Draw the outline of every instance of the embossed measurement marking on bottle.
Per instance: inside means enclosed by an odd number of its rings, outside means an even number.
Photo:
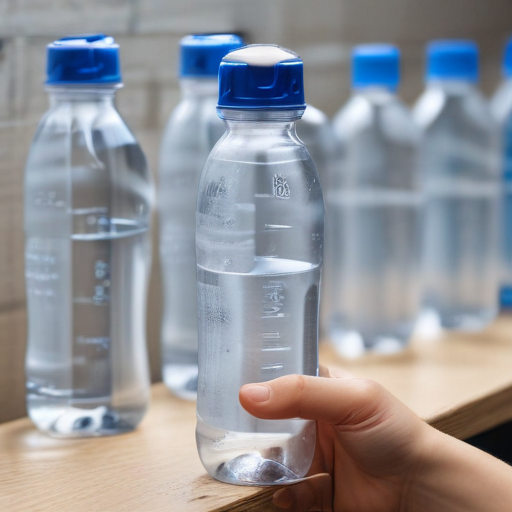
[[[286,229],[290,229],[294,226],[287,225],[269,224],[265,224],[265,230],[275,230]]]
[[[276,363],[272,364],[262,365],[261,368],[263,372],[271,372],[275,371],[280,370],[282,369],[284,365],[281,363]]]
[[[36,196],[34,200],[34,205],[38,207],[63,208],[64,208],[66,204],[64,200],[58,197],[58,191],[53,191],[41,190],[36,192]]]
[[[285,300],[285,286],[281,281],[271,280],[262,287],[264,292],[262,309],[263,314],[262,318],[271,324],[272,328],[277,326],[275,322],[284,317],[283,309]],[[281,371],[284,367],[284,362],[273,359],[272,353],[283,353],[291,350],[290,346],[282,345],[283,341],[279,330],[271,330],[262,332],[263,342],[261,352],[267,355],[262,362],[261,369],[263,373],[267,375]]]
[[[39,251],[52,250],[51,243],[42,239],[32,238],[27,243],[27,247],[25,255],[26,270],[25,271],[25,277],[27,281],[27,294],[31,296],[44,297],[54,297],[57,289],[60,276],[57,254],[53,254]]]
[[[277,352],[288,351],[292,348],[288,346],[281,346],[280,341],[281,337],[279,332],[264,332],[263,337],[264,341],[262,351],[265,352]]]
[[[109,264],[103,261],[99,260],[95,262],[95,278],[101,282],[96,284],[94,289],[95,293],[93,297],[93,304],[100,305],[110,301],[109,288],[110,290],[110,283],[109,279],[110,275],[110,268]]]
[[[290,199],[290,188],[287,179],[287,177],[281,174],[275,174],[273,177],[273,193],[275,197],[286,199]]]
[[[263,309],[263,314],[262,318],[280,318],[284,316],[281,310],[283,306],[283,302],[284,296],[279,292],[282,292],[284,287],[282,283],[278,281],[269,281],[269,284],[263,286],[263,290],[268,290],[265,294],[264,298]]]

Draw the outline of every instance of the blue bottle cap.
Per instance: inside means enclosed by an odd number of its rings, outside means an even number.
[[[113,84],[121,82],[119,55],[119,46],[115,43],[113,38],[102,34],[89,34],[64,37],[47,46],[47,84]]]
[[[383,87],[395,90],[398,86],[400,78],[400,52],[395,46],[387,44],[368,44],[356,46],[352,52],[352,84],[354,88]]]
[[[512,309],[512,288],[507,286],[502,286],[499,292],[499,305],[501,309],[505,309],[510,310]]]
[[[297,54],[276,45],[250,45],[231,52],[223,58],[219,71],[219,96],[218,107],[225,109],[252,109],[266,110],[270,109],[293,110],[305,109],[303,77],[303,62]]]
[[[506,77],[512,77],[512,38],[510,38],[505,48],[505,51],[503,61],[503,72]]]
[[[478,82],[478,46],[472,41],[447,40],[445,41],[434,41],[428,44],[427,49],[427,66],[426,77],[427,81],[437,80]]]
[[[234,34],[205,34],[203,35],[188,35],[181,39],[180,44],[181,51],[180,74],[181,77],[207,77],[218,78],[219,66],[222,59],[229,51],[243,46],[243,42],[242,38]]]

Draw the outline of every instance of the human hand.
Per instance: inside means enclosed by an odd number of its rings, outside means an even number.
[[[394,512],[399,510],[409,482],[413,477],[428,445],[427,425],[416,415],[378,384],[370,380],[351,378],[338,378],[323,367],[320,378],[291,375],[258,385],[248,385],[241,387],[240,402],[249,413],[264,419],[278,419],[298,417],[317,420],[317,443],[315,455],[309,474],[319,476],[277,492],[274,499],[276,505],[296,511],[319,510],[323,511]],[[264,386],[263,391],[268,390],[268,400],[259,401],[259,386]]]
[[[512,510],[512,469],[500,461],[464,443],[433,429],[390,393],[376,382],[333,373],[325,368],[321,368],[320,377],[291,375],[263,383],[244,385],[240,391],[240,403],[250,413],[262,419],[281,419],[297,417],[317,420],[317,436],[315,456],[307,480],[281,489],[274,494],[274,503],[281,508],[298,512],[316,511],[327,512],[507,512]]]

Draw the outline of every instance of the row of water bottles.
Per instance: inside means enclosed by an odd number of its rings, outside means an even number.
[[[429,47],[428,89],[416,108],[417,124],[395,94],[399,80],[399,50],[385,45],[357,47],[353,54],[353,96],[331,125],[323,113],[304,103],[302,60],[294,53],[272,45],[243,46],[235,35],[189,36],[181,41],[181,83],[183,99],[170,118],[161,144],[158,197],[164,298],[162,334],[163,376],[168,387],[181,398],[198,398],[197,443],[202,463],[215,478],[234,483],[277,483],[305,476],[314,450],[314,424],[296,419],[282,422],[255,419],[243,410],[238,401],[239,386],[292,373],[317,375],[320,278],[324,248],[324,202],[314,161],[319,170],[327,206],[326,264],[322,294],[325,331],[343,353],[354,355],[369,347],[390,352],[405,344],[420,310],[420,276],[424,276],[427,303],[446,327],[476,327],[490,321],[496,310],[495,298],[499,189],[497,131],[485,104],[474,86],[477,76],[477,47],[467,43],[436,43]],[[121,82],[117,44],[104,34],[63,38],[48,46],[48,89],[51,105],[38,127],[27,163],[25,183],[26,275],[28,305],[27,398],[29,415],[41,430],[60,437],[116,434],[134,429],[144,414],[149,400],[149,381],[145,343],[145,313],[150,254],[149,226],[154,191],[141,149],[115,109],[114,96]],[[424,271],[420,272],[422,232],[425,246]]]
[[[194,396],[198,387],[197,442],[199,454],[206,469],[219,480],[247,484],[284,482],[305,476],[315,447],[315,422],[303,420],[267,421],[251,417],[238,403],[239,386],[292,373],[318,375],[318,321],[325,207],[317,173],[310,155],[295,133],[295,123],[305,111],[302,61],[296,54],[271,44],[242,47],[238,36],[188,37],[183,43],[184,100],[174,114],[162,143],[160,209],[162,249],[166,295],[164,334],[168,335],[166,376],[186,384],[172,389],[188,398]],[[39,429],[59,438],[111,435],[131,431],[138,425],[148,405],[149,384],[145,337],[145,308],[150,255],[149,225],[154,193],[143,153],[114,106],[114,95],[121,82],[117,44],[104,34],[63,38],[48,46],[47,86],[51,105],[38,127],[27,161],[25,180],[26,273],[29,331],[26,366],[28,413]],[[209,151],[222,132],[215,118],[216,75],[220,73],[218,109],[227,131],[208,158],[198,187],[199,177]]]
[[[327,237],[325,295],[325,324],[328,335],[340,353],[347,356],[357,356],[370,349],[385,353],[396,352],[406,345],[416,327],[420,334],[429,334],[432,328],[480,330],[493,319],[498,309],[499,241],[500,218],[499,135],[497,125],[484,98],[478,90],[478,47],[470,41],[435,41],[426,46],[426,88],[411,113],[400,101],[396,93],[399,82],[399,52],[392,46],[363,46],[353,51],[353,96],[334,119],[333,125],[340,153],[332,173],[326,178]]]
[[[473,42],[440,40],[427,47],[426,89],[411,114],[396,94],[400,80],[399,50],[390,45],[362,45],[352,52],[352,96],[331,123],[324,114],[309,104],[296,129],[314,160],[322,183],[327,212],[325,262],[321,310],[323,334],[332,341],[342,355],[354,357],[369,349],[390,353],[404,348],[421,317],[419,328],[427,331],[434,325],[451,329],[479,330],[490,322],[498,310],[498,279],[509,274],[512,285],[512,234],[502,250],[504,258],[499,259],[502,193],[498,126],[478,88],[478,48]],[[197,384],[197,329],[194,317],[186,313],[196,307],[195,283],[194,199],[204,162],[225,128],[214,109],[217,101],[217,63],[220,57],[214,53],[221,40],[197,35],[182,39],[181,81],[184,99],[169,120],[160,155],[160,191],[161,255],[164,277],[164,313],[162,339],[164,381],[179,397],[194,398]],[[497,106],[504,116],[511,108]],[[279,238],[286,239],[282,227]]]

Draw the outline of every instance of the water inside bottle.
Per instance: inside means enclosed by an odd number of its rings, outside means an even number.
[[[197,443],[202,462],[211,475],[223,481],[246,484],[275,484],[303,477],[309,468],[314,448],[314,423],[303,420],[287,420],[273,421],[257,419],[242,409],[238,399],[239,388],[246,383],[267,381],[291,373],[316,375],[318,362],[317,354],[318,304],[320,268],[310,263],[285,259],[256,257],[253,271],[246,274],[213,271],[198,267],[198,304],[201,311],[199,329],[203,343],[200,349],[204,371],[199,377]]]
[[[144,294],[140,292],[146,276],[148,227],[127,219],[109,219],[105,224],[105,232],[73,234],[70,240],[31,237],[27,239],[26,264],[27,291],[30,297],[29,308],[29,325],[30,335],[39,337],[39,343],[29,347],[27,362],[27,400],[29,415],[41,429],[57,436],[106,435],[132,430],[144,414],[146,406],[134,397],[141,396],[138,382],[141,376],[136,372],[132,375],[128,364],[122,365],[132,357],[143,357],[131,343],[132,337],[144,336],[142,317],[129,334],[128,319],[134,314],[140,317],[137,308],[144,308]],[[70,337],[61,337],[54,331],[60,329],[51,318],[61,318],[63,323],[70,331]],[[101,212],[81,212],[74,214],[98,218]],[[75,270],[70,281],[70,268]]]

